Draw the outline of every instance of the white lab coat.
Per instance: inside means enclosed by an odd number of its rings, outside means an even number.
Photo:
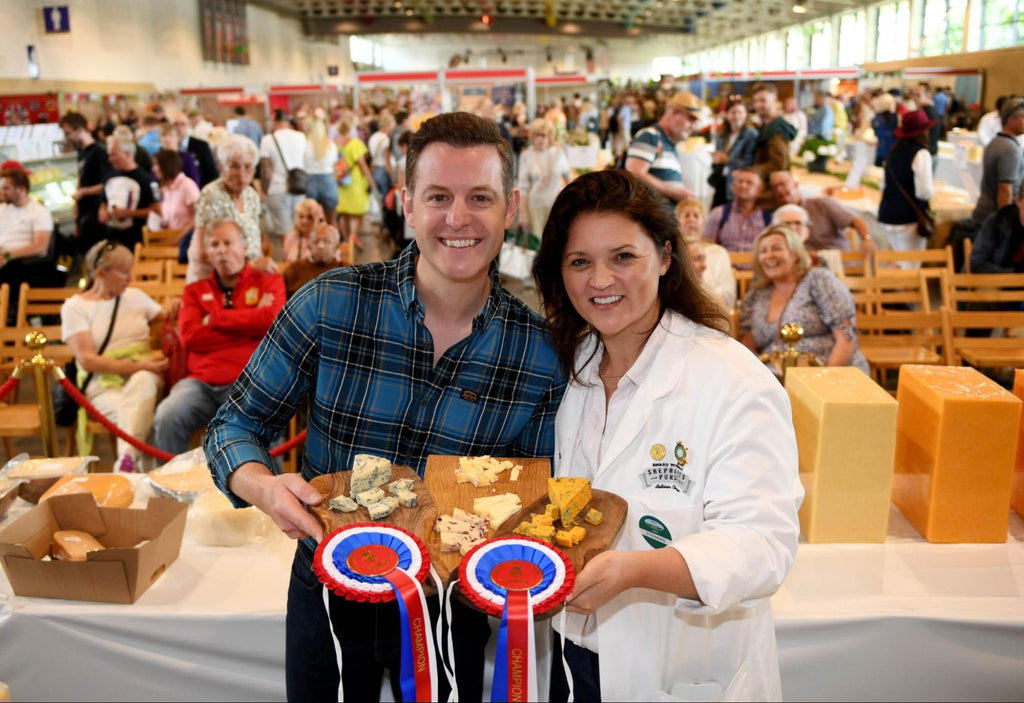
[[[629,501],[626,523],[612,548],[619,550],[651,549],[640,526],[651,536],[653,515],[669,531],[662,539],[685,557],[702,603],[647,589],[632,589],[619,595],[596,612],[602,698],[606,700],[735,700],[782,699],[777,650],[769,598],[780,586],[794,561],[799,531],[797,511],[803,497],[791,411],[786,393],[770,372],[748,350],[729,337],[699,326],[670,311],[647,343],[656,354],[650,373],[640,384],[620,426],[606,428],[615,437],[593,476],[593,487],[614,492]],[[567,391],[556,420],[556,475],[573,475],[573,458],[578,456],[585,389],[573,383]],[[663,481],[646,471],[676,472],[677,443],[685,447],[685,464],[673,480]],[[586,359],[593,348],[593,337],[577,358]],[[581,378],[601,359],[600,351],[589,363]],[[689,492],[676,491],[690,480]]]

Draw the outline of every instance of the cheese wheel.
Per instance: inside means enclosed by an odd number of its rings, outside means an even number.
[[[52,537],[51,550],[53,558],[70,561],[86,561],[88,552],[104,549],[103,545],[91,535],[85,532],[76,530],[61,530],[54,533]]]
[[[82,475],[69,475],[61,478],[41,496],[40,503],[53,496],[69,494],[91,492],[95,498],[98,505],[104,507],[130,507],[134,499],[134,489],[130,480],[124,476],[116,474],[86,474]]]

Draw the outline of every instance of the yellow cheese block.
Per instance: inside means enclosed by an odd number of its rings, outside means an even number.
[[[562,525],[567,528],[575,524],[578,517],[592,497],[590,481],[583,478],[571,477],[563,478],[549,478],[548,483],[549,500],[557,506],[560,513]]]
[[[51,550],[53,558],[70,561],[86,561],[88,552],[105,549],[103,545],[91,535],[85,532],[76,530],[59,530],[52,535]]]
[[[893,501],[903,514],[928,541],[944,543],[975,542],[1003,543],[1007,536],[1010,495],[1021,415],[1021,401],[973,368],[905,365],[900,371],[897,399],[899,403],[893,485]]]
[[[55,495],[63,495],[71,493],[91,492],[94,496],[98,505],[105,507],[130,507],[134,499],[134,489],[132,483],[127,477],[117,474],[91,474],[69,475],[61,478],[41,496],[40,503]]]
[[[809,542],[881,543],[886,539],[890,502],[897,413],[897,403],[889,394],[862,372],[852,367],[794,367],[787,371],[785,383],[791,402],[798,449],[800,478],[806,494],[799,511],[801,530]]]
[[[1018,440],[1011,494],[1011,508],[1024,519],[1024,412],[1022,412],[1021,423],[1019,427]],[[1013,392],[1018,398],[1024,399],[1024,369],[1016,369]]]

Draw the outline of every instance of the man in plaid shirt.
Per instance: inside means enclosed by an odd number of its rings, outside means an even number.
[[[337,269],[319,277],[292,297],[249,362],[208,432],[204,448],[217,484],[236,506],[255,505],[272,517],[283,532],[298,540],[288,599],[286,674],[289,700],[337,699],[339,675],[320,588],[309,564],[323,530],[302,504],[318,504],[322,497],[306,481],[317,475],[350,469],[356,453],[375,454],[423,472],[428,454],[552,456],[555,414],[566,384],[541,318],[501,287],[495,264],[507,227],[514,221],[520,199],[512,178],[512,154],[495,123],[463,113],[448,113],[426,121],[409,143],[404,211],[417,232],[415,242],[395,261]],[[360,604],[332,598],[331,611],[344,656],[344,696],[351,700],[377,700],[385,668],[397,675],[400,657],[397,604]],[[463,607],[453,613],[461,700],[481,700],[483,649],[490,630],[485,617]],[[306,454],[300,474],[275,474],[267,449],[300,405],[308,399]]]

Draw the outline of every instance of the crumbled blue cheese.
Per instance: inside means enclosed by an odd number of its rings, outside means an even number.
[[[371,520],[379,520],[387,516],[397,508],[399,504],[398,498],[390,497],[386,497],[379,501],[371,504],[367,507],[369,514]]]
[[[350,491],[351,495],[357,496],[361,493],[385,484],[390,480],[392,466],[390,461],[384,458],[366,454],[359,454],[354,457],[351,480]]]
[[[414,507],[418,505],[418,497],[416,493],[410,490],[398,490],[394,494],[400,505],[407,507]]]
[[[373,504],[385,500],[385,493],[378,487],[363,491],[355,495],[355,500],[358,504],[368,508]]]
[[[328,504],[330,509],[333,510],[343,512],[352,512],[358,509],[358,504],[347,496],[343,495],[332,497]]]
[[[412,479],[405,478],[396,480],[388,484],[388,491],[391,495],[396,496],[402,491],[410,492],[413,491],[414,483]]]

